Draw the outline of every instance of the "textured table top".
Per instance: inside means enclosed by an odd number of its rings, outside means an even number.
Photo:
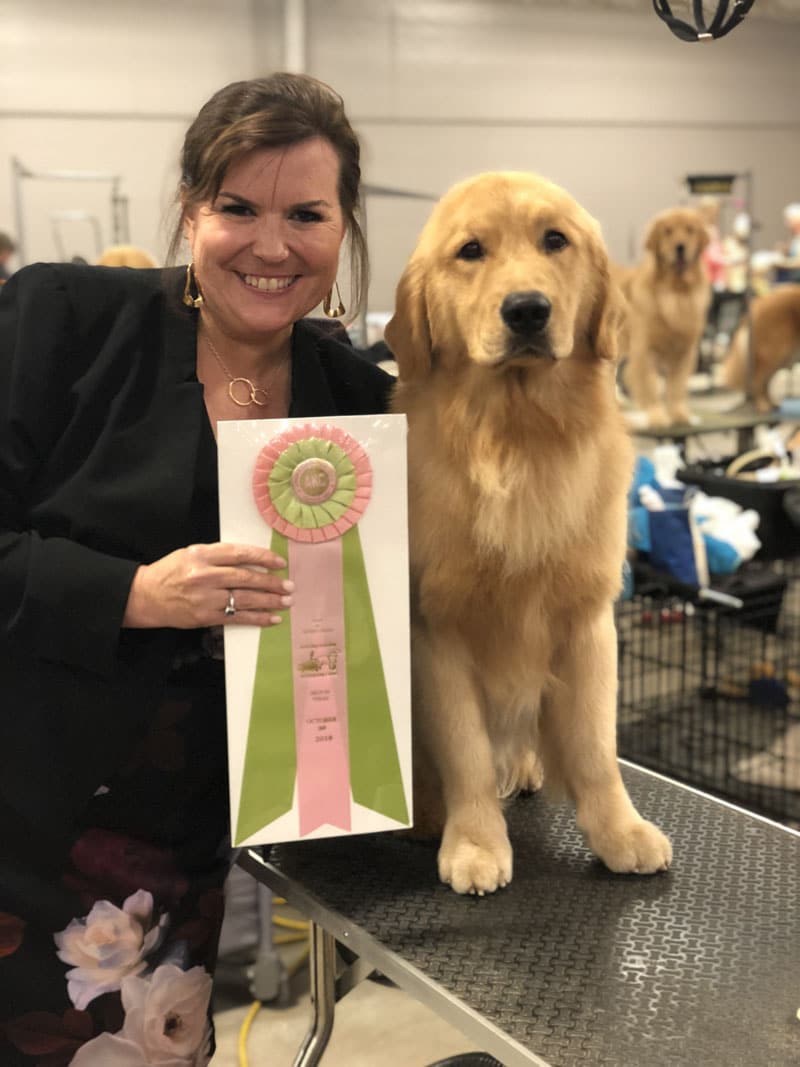
[[[514,801],[507,812],[516,865],[511,886],[486,898],[460,897],[437,881],[434,846],[390,834],[308,841],[275,847],[260,877],[344,942],[507,1064],[543,1063],[558,1067],[591,1064],[606,1067],[705,1067],[781,1067],[800,1062],[800,836],[644,771],[623,765],[623,773],[636,806],[672,837],[676,857],[669,873],[650,877],[612,875],[586,851],[569,807],[552,806],[536,795]]]
[[[724,413],[696,412],[697,423],[678,423],[665,427],[639,427],[631,423],[629,429],[632,436],[670,440],[679,440],[702,434],[739,430],[751,429],[759,425],[775,424],[781,421],[792,421],[788,416],[782,415],[776,410],[762,414],[747,405],[735,411]]]

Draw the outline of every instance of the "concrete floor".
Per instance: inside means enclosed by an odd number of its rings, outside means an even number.
[[[333,1033],[322,1063],[327,1067],[424,1067],[458,1053],[476,1050],[475,1045],[429,1010],[397,988],[366,980],[356,987],[337,1006]],[[228,1008],[216,1014],[217,1050],[212,1062],[213,1067],[291,1067],[310,1020],[309,996],[304,991],[289,1007],[262,1006],[252,1023],[246,1043],[247,1060],[240,1063],[237,1050],[240,1032],[249,1005]]]
[[[272,905],[272,912],[260,912],[270,895],[240,868],[234,867],[226,885],[226,914],[220,945],[220,960],[216,971],[213,998],[217,1048],[212,1067],[291,1067],[311,1020],[307,950],[302,931],[289,930],[274,923],[305,921],[305,917],[286,904]],[[437,1015],[381,977],[360,982],[336,1007],[333,1035],[321,1063],[326,1067],[425,1067],[461,1052],[476,1051],[476,1046]],[[252,963],[266,955],[258,949],[262,923],[269,922],[272,933],[265,952],[270,962],[263,973],[270,975],[257,986],[263,997],[273,997],[280,981],[281,961],[286,976],[277,999],[265,1002],[255,1016],[246,1039],[246,1060],[239,1060],[238,1047],[241,1029],[254,998],[251,989]],[[281,943],[281,937],[299,933],[299,942]]]

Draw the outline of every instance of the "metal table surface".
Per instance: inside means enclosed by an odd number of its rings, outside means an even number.
[[[650,877],[612,875],[587,852],[569,806],[552,806],[536,795],[518,799],[507,810],[515,856],[514,879],[508,888],[483,898],[458,896],[436,879],[436,846],[393,834],[314,840],[274,847],[267,863],[251,852],[240,863],[337,939],[507,1065],[638,1067],[725,1065],[729,1067],[783,1067],[800,1061],[800,834],[623,762],[623,774],[637,808],[672,837],[675,855],[671,871]]]
[[[741,431],[751,430],[760,425],[778,424],[782,421],[791,422],[792,418],[787,415],[783,415],[776,409],[766,413],[757,412],[751,405],[746,405],[736,411],[724,413],[695,413],[696,422],[688,423],[678,423],[665,427],[630,427],[631,435],[668,440],[680,440],[693,436],[709,433],[723,432],[732,430]]]

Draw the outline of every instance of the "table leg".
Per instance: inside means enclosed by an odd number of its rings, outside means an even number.
[[[310,927],[310,992],[312,1007],[312,1019],[310,1027],[294,1061],[293,1067],[316,1067],[325,1051],[333,1028],[335,1005],[335,984],[336,954],[334,937],[312,921]]]

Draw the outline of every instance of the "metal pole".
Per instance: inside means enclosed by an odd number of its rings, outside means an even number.
[[[12,157],[12,183],[16,228],[16,242],[20,267],[27,264],[27,253],[22,201],[21,182],[23,178],[36,179],[79,181],[110,181],[112,185],[111,197],[112,215],[112,228],[117,242],[128,241],[127,199],[119,194],[119,176],[103,172],[66,170],[40,171],[32,171],[23,165],[16,157]],[[102,250],[98,239],[98,253]]]
[[[335,1004],[335,976],[336,958],[334,937],[312,921],[310,927],[310,973],[312,1013],[311,1026],[294,1061],[293,1067],[315,1067],[320,1061],[329,1041],[333,1027]]]

